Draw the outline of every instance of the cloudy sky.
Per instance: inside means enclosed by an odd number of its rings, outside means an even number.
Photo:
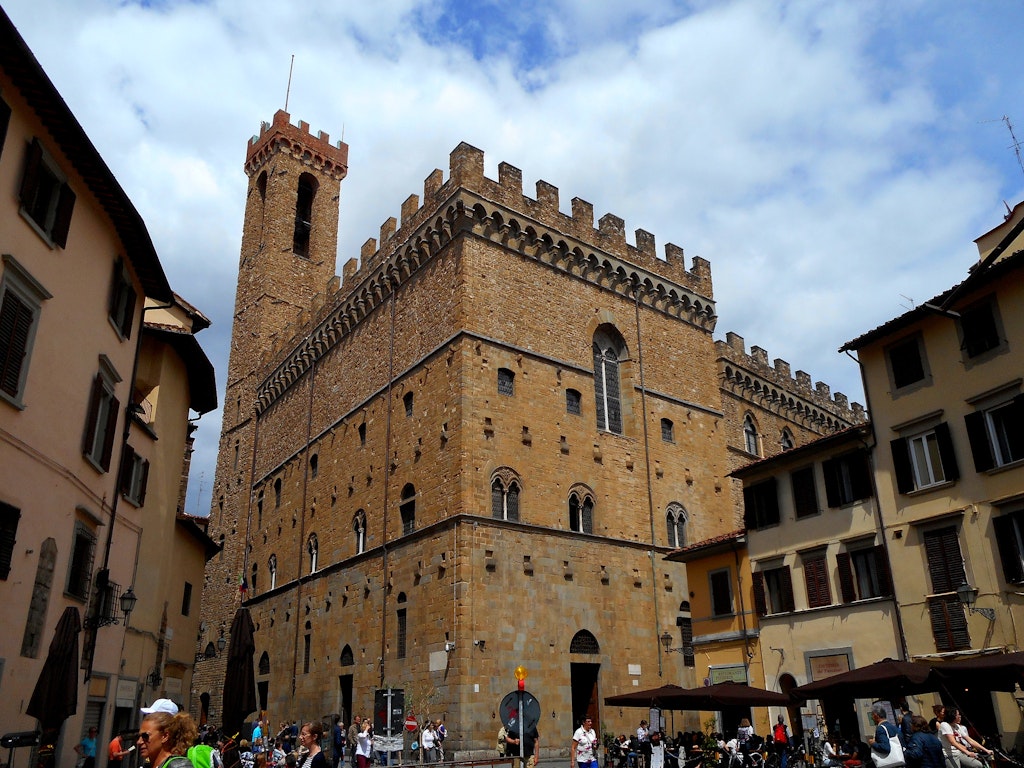
[[[146,221],[173,287],[214,321],[199,337],[215,365],[223,395],[246,182],[242,167],[247,139],[285,103],[290,57],[295,57],[288,112],[350,145],[350,172],[342,187],[338,265],[358,252],[434,168],[448,169],[448,153],[462,140],[485,150],[487,173],[495,178],[500,160],[523,169],[525,191],[541,178],[560,188],[563,211],[576,196],[625,219],[627,232],[640,228],[711,261],[719,316],[716,338],[730,330],[859,401],[863,400],[857,365],[835,351],[843,343],[959,281],[977,255],[973,239],[1001,222],[1005,207],[1024,198],[1024,180],[1003,115],[1024,139],[1020,36],[1024,6],[1016,0],[818,0],[543,0],[296,0],[0,0]],[[215,411],[201,420],[187,511],[207,514],[221,415]]]

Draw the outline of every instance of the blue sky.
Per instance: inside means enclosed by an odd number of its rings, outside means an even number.
[[[114,2],[106,0],[0,0],[142,214],[174,288],[215,322],[199,338],[215,364],[223,392],[246,181],[242,169],[246,140],[284,104],[291,55],[295,55],[289,113],[350,144],[350,170],[342,188],[338,264],[353,256],[435,168],[448,169],[448,153],[462,140],[484,149],[490,176],[504,160],[522,169],[527,193],[539,178],[560,187],[563,211],[576,196],[625,219],[627,233],[639,228],[711,261],[719,317],[716,338],[730,330],[858,401],[863,397],[856,364],[836,352],[839,345],[961,280],[977,255],[973,239],[1002,221],[1003,200],[1012,205],[1024,198],[1024,179],[1001,116],[1008,115],[1024,138],[1019,32],[1024,28],[1024,4],[1007,0],[967,3],[944,0],[754,0],[673,2],[669,0],[428,1],[420,0],[267,2],[260,0]],[[187,511],[206,514],[221,416],[213,412],[201,419]]]

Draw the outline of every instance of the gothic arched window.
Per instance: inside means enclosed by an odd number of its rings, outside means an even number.
[[[269,590],[270,588],[272,590],[276,588],[277,562],[276,554],[272,554],[268,561],[268,570],[270,582]]]
[[[668,506],[666,518],[668,545],[672,547],[679,548],[686,546],[686,525],[688,517],[684,508],[679,503],[673,503]]]
[[[620,335],[612,328],[600,330],[595,334],[592,347],[593,352],[595,392],[598,429],[619,434],[623,433],[621,397],[620,367],[619,363],[626,351]]]
[[[519,500],[521,485],[518,475],[508,467],[503,467],[492,474],[491,491],[492,517],[498,519],[516,521],[520,520],[519,509]]]
[[[402,489],[400,511],[402,523],[402,531],[403,535],[408,535],[415,531],[415,489],[412,484],[408,484]]]
[[[580,533],[593,534],[593,520],[594,502],[592,493],[586,488],[581,485],[571,490],[568,501],[570,530]]]
[[[760,455],[759,448],[759,440],[757,428],[752,416],[748,413],[745,417],[743,422],[744,442],[744,447],[747,452],[754,455]]]
[[[293,240],[293,252],[297,255],[305,258],[309,258],[309,245],[312,226],[313,204],[318,187],[318,183],[315,177],[307,173],[303,173],[299,178],[297,194]]]
[[[353,528],[355,536],[356,554],[360,554],[365,551],[366,541],[366,518],[364,510],[360,509],[356,513],[353,519]]]
[[[318,541],[315,533],[311,533],[307,542],[307,549],[310,560],[310,574],[315,573],[317,569],[318,549]]]

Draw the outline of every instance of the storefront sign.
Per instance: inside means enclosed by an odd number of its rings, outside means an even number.
[[[849,663],[849,657],[846,654],[830,655],[810,657],[810,661],[811,678],[815,681],[824,679],[850,670]]]

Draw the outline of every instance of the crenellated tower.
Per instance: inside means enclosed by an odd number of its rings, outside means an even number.
[[[209,532],[224,548],[208,565],[202,605],[203,621],[199,639],[194,685],[198,691],[218,691],[223,680],[225,655],[207,657],[209,648],[215,648],[222,629],[226,632],[235,607],[239,604],[239,582],[245,573],[250,507],[258,501],[250,499],[252,456],[255,433],[254,408],[255,394],[267,352],[320,294],[325,294],[335,274],[340,186],[347,173],[348,146],[341,141],[332,144],[324,131],[314,135],[304,120],[293,126],[288,113],[280,109],[248,142],[244,168],[249,179],[240,253],[230,356]],[[219,723],[220,701],[205,701],[202,708]]]

